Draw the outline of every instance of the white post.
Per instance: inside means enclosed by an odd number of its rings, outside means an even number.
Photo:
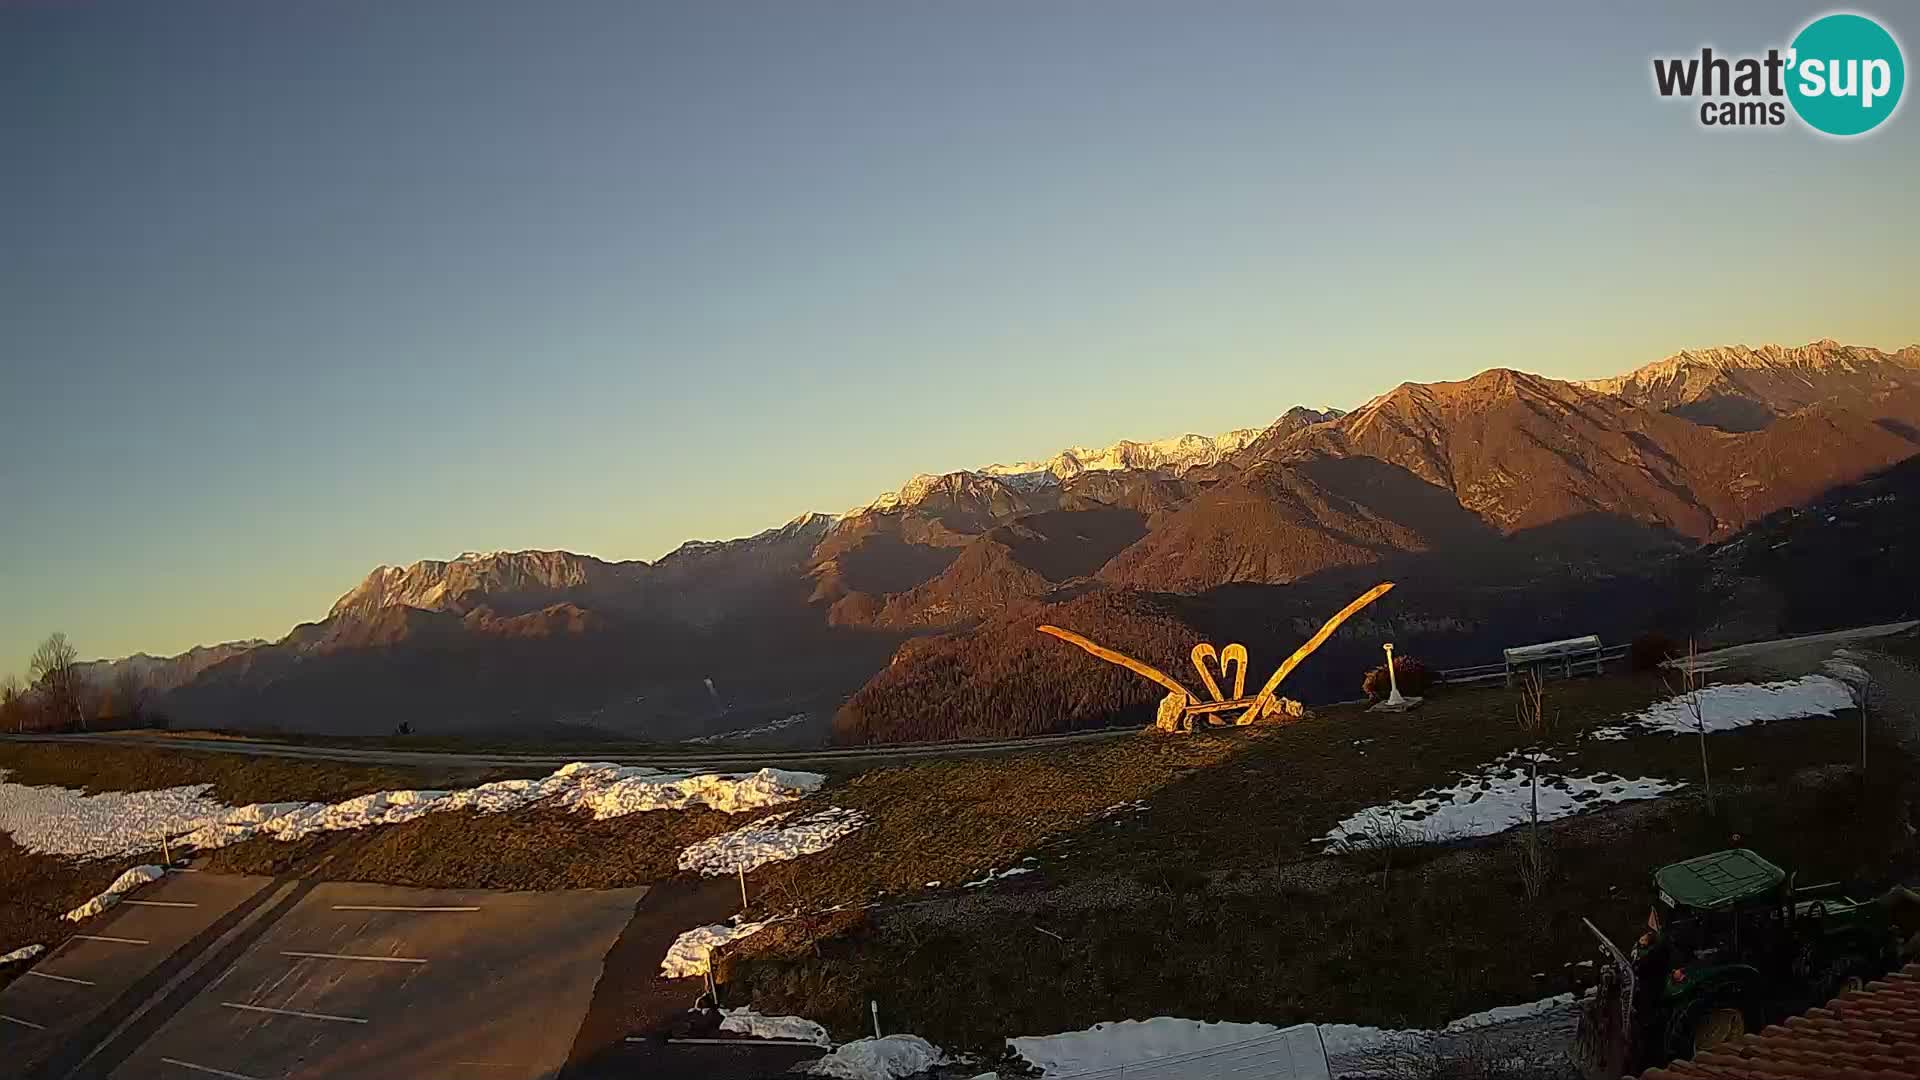
[[[742,913],[745,914],[749,907],[747,888],[744,876],[744,864],[738,864],[736,868],[738,873],[740,889],[742,901]]]
[[[870,1006],[872,1017],[874,1036],[877,1039],[882,1038],[879,1018],[877,1000],[870,1000]]]
[[[1399,705],[1405,702],[1397,686],[1397,677],[1394,669],[1393,656],[1393,646],[1390,642],[1384,645],[1390,684],[1390,695],[1386,703],[1390,705]]]

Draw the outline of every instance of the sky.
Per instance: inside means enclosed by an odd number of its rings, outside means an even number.
[[[1566,378],[1614,374],[1692,346],[1833,339],[1892,349],[1920,340],[1911,253],[1920,247],[1920,120],[1911,105],[1866,139],[1826,140],[1803,129],[1703,130],[1689,105],[1653,95],[1650,57],[1783,45],[1821,6],[1767,3],[1613,5],[1164,2],[530,2],[373,0],[312,4],[132,0],[0,4],[0,672],[21,670],[36,639],[62,629],[88,657],[286,633],[376,567],[479,550],[547,548],[651,560],[686,539],[743,536],[811,510],[841,511],[923,473],[1047,455],[1064,446],[1263,425],[1294,404],[1354,406],[1395,385],[1509,366]],[[1920,41],[1920,15],[1867,7],[1906,42]]]

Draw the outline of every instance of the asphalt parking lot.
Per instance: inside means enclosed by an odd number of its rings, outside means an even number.
[[[0,992],[0,1077],[21,1077],[58,1048],[87,1037],[87,1032],[124,995],[140,996],[144,983],[164,981],[164,966],[175,953],[189,949],[271,882],[269,878],[176,873],[148,886],[45,956]]]
[[[608,952],[646,889],[536,893],[424,890],[329,882],[311,886],[288,911],[272,920],[244,952],[119,1061],[110,1075],[116,1080],[216,1077],[258,1080],[399,1076],[459,1080],[533,1080],[558,1076],[593,994]]]

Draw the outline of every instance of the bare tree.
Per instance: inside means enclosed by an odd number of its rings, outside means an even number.
[[[1715,803],[1711,781],[1703,703],[1701,693],[1707,683],[1698,663],[1697,644],[1690,638],[1683,666],[1679,668],[1677,679],[1670,676],[1667,681],[1670,689],[1680,696],[1684,706],[1693,721],[1698,738],[1706,803],[1709,815],[1715,814]]]
[[[1550,717],[1544,709],[1544,681],[1538,669],[1529,668],[1520,685],[1520,700],[1516,707],[1516,722],[1531,740],[1525,752],[1528,761],[1530,789],[1530,813],[1528,833],[1522,843],[1520,874],[1523,887],[1529,900],[1537,900],[1545,888],[1549,867],[1549,855],[1545,838],[1541,834],[1538,796],[1540,764],[1544,756],[1544,743],[1550,738],[1556,717]]]
[[[41,695],[44,706],[56,725],[72,717],[84,731],[86,724],[81,700],[83,691],[81,675],[77,663],[77,652],[63,632],[53,632],[40,645],[29,660],[29,677],[36,692]]]
[[[138,726],[144,718],[147,688],[131,665],[124,665],[115,677],[108,692],[114,716],[124,718],[131,725]]]
[[[23,684],[18,675],[8,674],[4,680],[0,680],[0,729],[11,728],[17,732],[23,732],[28,711]]]

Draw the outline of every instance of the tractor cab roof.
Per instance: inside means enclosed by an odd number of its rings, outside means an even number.
[[[1654,882],[1662,900],[1671,907],[1713,910],[1723,908],[1776,891],[1788,879],[1785,871],[1747,849],[1730,849],[1669,865],[1654,872]]]

